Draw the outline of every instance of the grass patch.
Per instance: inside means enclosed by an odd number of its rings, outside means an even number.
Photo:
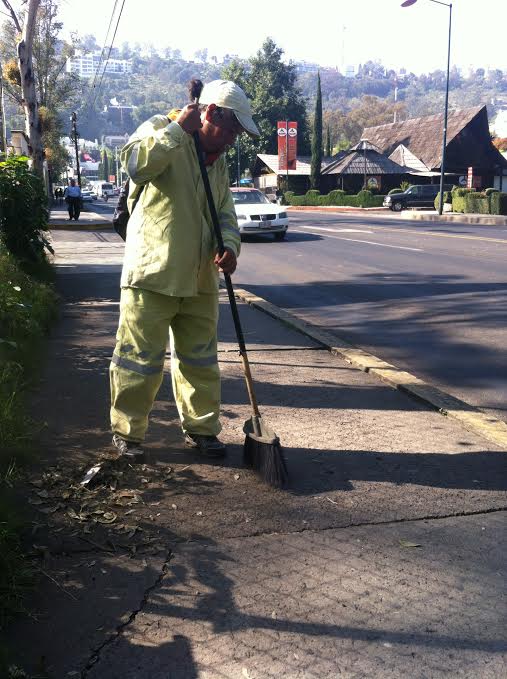
[[[39,365],[41,352],[46,334],[57,313],[57,296],[52,286],[53,271],[47,260],[23,265],[11,255],[0,249],[0,631],[14,614],[23,611],[23,597],[31,580],[30,566],[23,555],[20,538],[23,522],[16,509],[13,492],[20,466],[29,459],[36,424],[29,417],[26,396],[27,389],[36,374],[35,367]],[[0,647],[0,671],[5,672],[7,651]]]

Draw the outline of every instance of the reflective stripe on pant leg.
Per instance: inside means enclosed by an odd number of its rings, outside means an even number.
[[[171,323],[171,372],[173,391],[182,424],[183,431],[207,435],[217,435],[221,428],[219,421],[220,401],[220,376],[217,358],[217,340],[218,296],[212,294],[182,299],[180,310]]]
[[[148,424],[148,417],[162,381],[164,360],[167,342],[169,324],[178,304],[178,299],[144,290],[123,287],[121,295],[119,328],[117,334],[117,341],[110,367],[111,401],[111,424],[113,432],[132,440],[143,441]]]

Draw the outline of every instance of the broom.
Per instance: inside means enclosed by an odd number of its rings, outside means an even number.
[[[243,451],[244,463],[255,470],[265,482],[275,487],[283,488],[288,484],[288,474],[285,460],[281,448],[279,438],[269,426],[263,421],[259,411],[254,389],[244,338],[231,279],[230,275],[224,272],[224,276],[237,338],[248,394],[253,413],[251,418],[245,422],[243,429],[246,434]],[[220,257],[224,254],[225,250],[224,244],[202,150],[198,131],[194,131],[193,136],[201,173]],[[189,90],[192,102],[198,103],[203,86],[200,80],[194,79],[189,82]]]

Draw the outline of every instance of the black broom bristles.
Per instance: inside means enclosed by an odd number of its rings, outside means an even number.
[[[264,481],[270,485],[277,488],[285,488],[288,484],[288,472],[284,456],[278,438],[273,439],[270,443],[261,442],[251,435],[247,434],[245,439],[244,448],[244,463],[255,470]]]

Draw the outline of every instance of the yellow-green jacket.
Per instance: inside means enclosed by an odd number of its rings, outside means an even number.
[[[174,120],[178,112],[174,111],[167,116],[157,115],[142,124],[132,136],[121,152],[122,165],[130,178],[129,210],[143,185],[144,186],[128,224],[121,285],[146,289],[163,294],[180,297],[193,296],[202,293],[218,293],[218,273],[213,261],[217,247],[193,139]],[[225,246],[231,248],[238,256],[240,248],[240,239],[225,157],[222,155],[207,169]]]

